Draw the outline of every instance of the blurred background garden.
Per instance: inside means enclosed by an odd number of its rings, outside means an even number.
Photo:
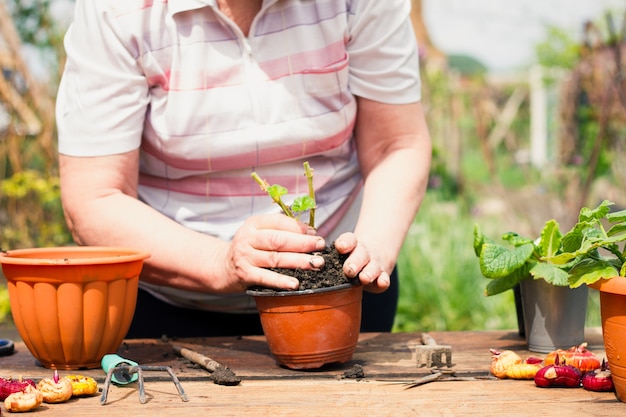
[[[521,0],[502,2],[495,0],[413,0],[412,16],[422,54],[423,100],[434,145],[430,183],[425,201],[409,233],[398,266],[401,279],[401,297],[394,330],[400,331],[513,329],[518,325],[512,291],[489,298],[482,295],[487,280],[482,277],[472,244],[475,223],[494,240],[509,231],[536,238],[547,220],[556,219],[565,231],[574,223],[582,206],[594,206],[605,198],[626,209],[626,170],[621,162],[626,160],[626,83],[624,76],[625,2],[606,0]],[[55,91],[64,62],[62,37],[71,19],[73,0],[0,0],[0,249],[73,244],[60,207],[54,116]],[[11,323],[10,311],[4,278],[0,276],[0,323]],[[590,292],[587,325],[600,326],[597,294]]]

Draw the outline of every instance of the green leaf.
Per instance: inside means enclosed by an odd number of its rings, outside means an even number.
[[[315,203],[314,199],[307,195],[305,196],[300,196],[294,199],[291,209],[295,212],[300,213],[315,208]]]
[[[559,250],[561,245],[561,241],[562,235],[560,231],[559,224],[554,220],[549,220],[545,225],[541,233],[541,234],[538,246],[540,255],[541,257],[545,257],[554,256]]]
[[[626,210],[621,210],[621,211],[609,213],[606,216],[606,218],[609,222],[614,223],[620,222],[622,223],[626,222]]]
[[[510,249],[496,243],[490,242],[485,242],[482,246],[480,257],[480,266],[482,274],[488,278],[500,278],[510,275],[516,270],[522,267],[532,255],[534,251],[534,244],[529,243]]]
[[[598,228],[600,224],[599,222],[588,222],[584,222],[578,223],[568,232],[561,238],[562,252],[574,252],[579,250],[583,245],[589,245],[588,241],[598,241],[604,239],[606,236],[603,230]]]
[[[474,235],[473,246],[476,257],[480,257],[481,251],[482,251],[482,247],[486,240],[486,238],[483,233],[482,233],[478,224],[474,224]]]
[[[561,238],[562,252],[575,252],[579,248],[584,236],[582,230],[583,226],[579,223],[577,224]]]
[[[588,259],[584,259],[569,270],[569,284],[571,288],[576,288],[582,285],[593,283],[601,279],[606,279],[614,277],[620,273],[611,260],[601,259]]]
[[[620,223],[613,225],[607,232],[607,236],[612,238],[613,243],[614,242],[625,241],[626,239],[626,223]]]
[[[579,218],[579,222],[587,222],[595,220],[599,220],[607,217],[610,212],[610,208],[614,203],[607,200],[604,200],[599,206],[594,209],[591,209],[584,207],[580,210]]]
[[[563,237],[561,241],[562,251],[563,252],[562,256],[558,256],[550,259],[551,262],[557,263],[554,259],[561,257],[569,257],[568,261],[577,256],[591,253],[604,244],[607,238],[602,231],[596,228],[592,228],[585,224],[577,224],[574,228]]]
[[[530,270],[530,274],[532,275],[534,279],[544,279],[548,283],[552,285],[559,286],[565,286],[569,285],[568,278],[568,273],[562,269],[552,264],[543,262],[536,262]]]
[[[268,186],[266,190],[269,195],[274,199],[276,199],[282,197],[282,196],[287,194],[288,192],[287,188],[284,187],[278,184],[274,184],[269,186]]]
[[[525,279],[529,279],[528,268],[524,266],[511,274],[497,279],[490,280],[486,287],[484,291],[484,296],[491,296],[499,294],[503,292],[511,289]]]
[[[531,239],[521,236],[518,234],[514,232],[506,232],[502,237],[503,240],[508,242],[509,243],[513,246],[521,246],[530,243],[534,243]]]
[[[563,266],[567,264],[573,260],[577,257],[576,253],[571,253],[567,252],[569,253],[563,253],[555,256],[549,257],[544,258],[546,261],[552,264],[560,266]]]

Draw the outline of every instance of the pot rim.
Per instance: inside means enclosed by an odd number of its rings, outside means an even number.
[[[594,283],[586,284],[591,288],[603,292],[611,293],[616,294],[626,294],[626,277],[617,276],[613,278],[607,279],[602,279]]]
[[[0,264],[21,265],[57,265],[61,266],[80,265],[103,264],[110,264],[143,260],[150,257],[150,253],[127,247],[109,246],[62,246],[60,247],[47,247],[10,250],[0,254]]]
[[[356,280],[352,283],[347,283],[330,287],[312,289],[289,291],[284,291],[276,290],[278,291],[258,290],[250,289],[246,291],[246,294],[255,297],[275,297],[298,296],[338,291],[354,287],[361,286],[360,281]]]

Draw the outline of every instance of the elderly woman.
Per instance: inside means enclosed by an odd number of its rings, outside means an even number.
[[[245,294],[245,288],[258,285],[280,289],[297,289],[298,280],[267,269],[273,267],[313,269],[321,267],[324,260],[312,253],[332,243],[347,256],[343,271],[366,286],[362,330],[391,330],[399,290],[394,266],[407,231],[416,214],[426,188],[431,152],[430,139],[421,107],[417,48],[409,17],[409,0],[128,0],[77,0],[74,19],[65,39],[67,59],[57,101],[62,199],[68,223],[78,244],[132,246],[152,253],[142,272],[136,315],[128,337],[193,336],[260,333],[261,329],[253,300]],[[315,170],[317,230],[284,216],[249,176],[254,170],[271,183],[282,183],[294,197],[307,191],[301,164],[307,160]]]

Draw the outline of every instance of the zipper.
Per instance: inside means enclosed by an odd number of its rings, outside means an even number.
[[[257,81],[253,75],[254,59],[250,38],[245,36],[242,30],[229,18],[216,7],[215,11],[223,23],[229,27],[235,33],[242,52],[242,57],[245,78],[244,83],[247,87],[253,117],[255,121],[260,122],[261,117],[260,110],[259,94],[254,92],[255,88],[254,87]],[[254,18],[250,27],[249,34],[254,33],[253,31],[258,18],[263,12],[265,8],[265,4]]]
[[[255,86],[257,82],[256,78],[254,75],[254,59],[252,51],[252,47],[248,38],[243,36],[241,38],[241,46],[243,50],[243,59],[245,82],[246,84],[251,105],[252,115],[257,122],[261,121],[259,97],[259,93]]]

